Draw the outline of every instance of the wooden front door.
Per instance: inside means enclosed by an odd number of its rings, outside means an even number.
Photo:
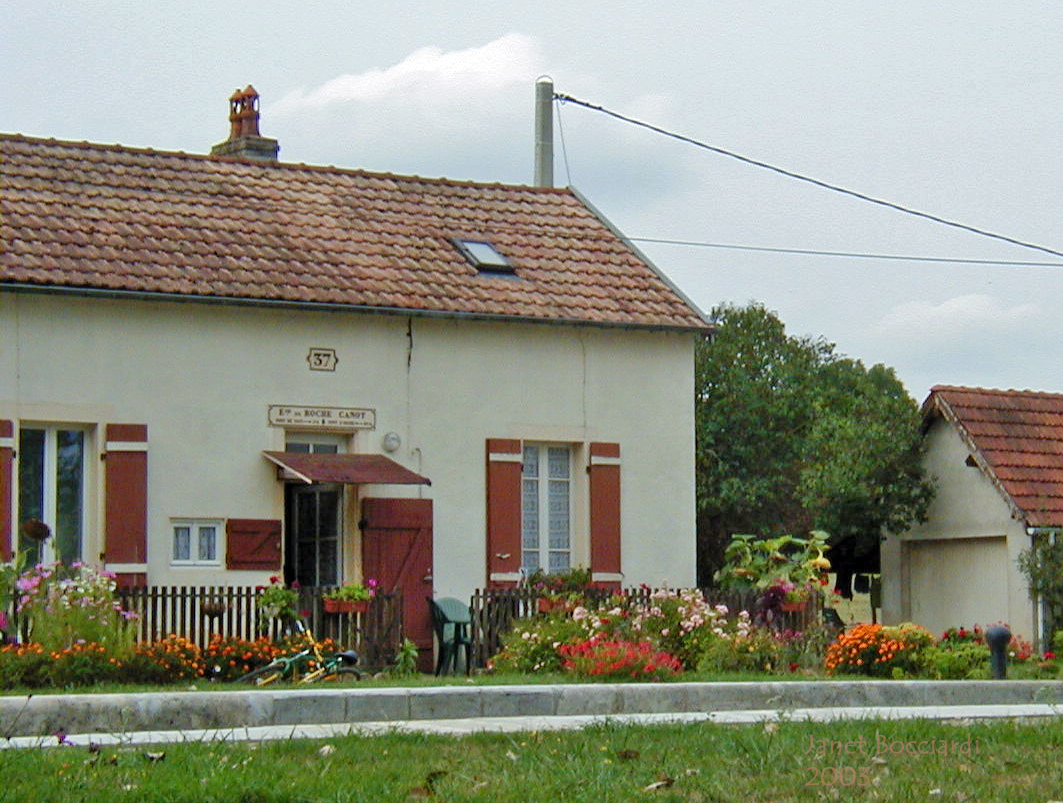
[[[362,505],[362,546],[363,578],[377,578],[385,594],[401,590],[403,597],[403,624],[405,635],[415,643],[419,652],[419,669],[431,672],[433,655],[433,633],[431,615],[427,601],[433,592],[433,520],[432,499],[365,498]]]

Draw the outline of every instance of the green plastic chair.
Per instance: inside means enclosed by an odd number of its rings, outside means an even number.
[[[431,609],[434,629],[439,648],[439,654],[435,670],[436,677],[445,672],[451,664],[456,672],[457,666],[458,650],[463,647],[465,651],[465,673],[469,674],[471,667],[471,654],[472,644],[469,631],[471,623],[470,607],[456,598],[441,598],[437,600],[427,598]]]

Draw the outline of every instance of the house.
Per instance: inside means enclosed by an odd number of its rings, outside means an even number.
[[[935,386],[923,406],[926,472],[937,482],[937,493],[928,511],[928,521],[898,536],[889,536],[882,545],[883,617],[886,622],[914,621],[938,633],[949,627],[1008,622],[1012,631],[1032,641],[1042,638],[1043,617],[1031,599],[1016,560],[1038,535],[1054,533],[1063,528],[1063,394],[944,386]]]
[[[693,344],[709,328],[703,315],[582,197],[571,189],[474,183],[277,162],[278,143],[259,134],[258,96],[251,87],[230,99],[231,136],[208,156],[2,134],[0,145],[0,553],[29,548],[36,558],[100,562],[130,585],[255,585],[275,574],[315,587],[372,577],[403,592],[421,637],[430,639],[426,595],[467,597],[475,588],[512,585],[531,569],[588,566],[603,584],[694,583]],[[25,521],[43,520],[55,534],[41,547],[22,532]]]

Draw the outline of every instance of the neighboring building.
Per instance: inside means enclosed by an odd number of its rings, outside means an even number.
[[[0,154],[0,553],[34,546],[18,535],[25,520],[42,519],[57,533],[39,556],[102,562],[128,584],[257,585],[276,572],[315,586],[377,576],[421,606],[426,594],[466,597],[477,587],[511,584],[533,567],[589,566],[601,583],[694,583],[693,344],[710,329],[703,316],[626,240],[572,189],[482,184],[276,163],[276,142],[258,135],[257,95],[250,89],[232,97],[232,136],[209,156],[2,135]]]
[[[899,536],[888,536],[882,547],[883,617],[886,622],[915,621],[938,633],[951,626],[985,625],[1005,620],[1014,632],[1032,641],[1041,638],[1042,618],[1028,592],[1027,582],[1016,564],[1019,555],[1038,534],[1058,533],[1063,526],[1063,394],[935,386],[923,406],[926,473],[937,482],[937,492],[928,512],[928,521]]]

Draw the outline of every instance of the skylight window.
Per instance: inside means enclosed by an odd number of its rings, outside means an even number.
[[[455,243],[472,265],[482,272],[507,273],[514,273],[515,269],[511,262],[489,242],[481,240],[455,239]]]

